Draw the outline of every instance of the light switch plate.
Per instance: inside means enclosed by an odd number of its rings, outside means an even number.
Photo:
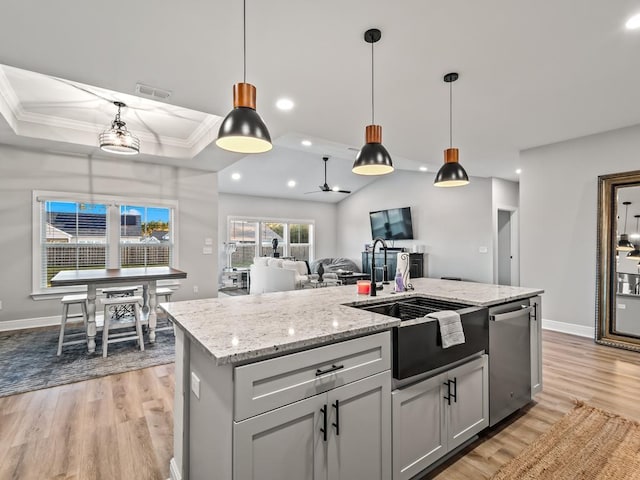
[[[191,372],[191,389],[195,396],[199,399],[200,397],[200,381],[199,377],[194,373],[196,372]]]
[[[482,246],[480,247],[479,248],[479,253],[485,254],[488,253],[488,248],[486,246]]]
[[[205,238],[204,244],[207,245],[213,245],[213,239],[208,237],[209,238]]]
[[[209,255],[213,254],[213,250],[212,247],[203,247],[202,252],[205,255]]]
[[[618,309],[626,309],[626,304],[619,304],[617,305]]]

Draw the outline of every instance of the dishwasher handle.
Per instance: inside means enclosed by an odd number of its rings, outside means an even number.
[[[490,315],[490,321],[503,321],[513,319],[519,317],[523,315],[530,315],[533,310],[534,306],[529,306],[521,305],[521,309],[498,314]]]

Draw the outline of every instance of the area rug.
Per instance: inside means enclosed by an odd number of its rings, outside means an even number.
[[[59,329],[40,329],[32,331],[0,334],[0,397],[56,386],[158,365],[174,362],[175,340],[172,330],[158,331],[155,344],[151,344],[145,334],[145,351],[140,351],[134,341],[110,344],[107,358],[102,357],[100,334],[98,332],[96,353],[89,355],[85,344],[65,346],[60,357],[56,356]],[[167,321],[158,319],[158,328],[168,325]]]
[[[492,480],[625,480],[640,480],[640,424],[594,407],[579,403],[574,410],[561,419],[513,460],[504,466],[493,476]]]

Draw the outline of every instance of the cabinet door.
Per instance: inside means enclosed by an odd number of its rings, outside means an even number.
[[[327,480],[326,462],[326,452],[327,444],[320,429],[324,426],[324,417],[320,410],[326,406],[326,394],[321,394],[234,424],[234,445],[233,462],[234,480]]]
[[[328,445],[328,479],[333,480],[387,480],[391,478],[391,378],[389,370],[328,392],[328,403],[331,413],[329,422],[331,433]]]
[[[399,390],[395,390],[392,395],[393,449],[393,480],[400,480],[410,479],[444,455],[447,450],[447,438],[444,409],[448,407],[443,400],[443,394],[447,388],[442,385],[447,379],[448,374],[444,373]]]
[[[537,296],[530,299],[530,305],[534,305],[534,313],[531,317],[530,323],[531,345],[530,343],[531,357],[531,394],[532,398],[536,394],[542,391],[542,349],[541,326],[541,297]]]
[[[483,356],[453,369],[448,372],[448,380],[450,384],[450,388],[445,387],[445,391],[449,390],[451,398],[450,403],[445,399],[448,436],[447,446],[448,450],[452,450],[482,430],[489,425],[488,365],[488,355]]]

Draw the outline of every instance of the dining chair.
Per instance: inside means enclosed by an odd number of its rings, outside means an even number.
[[[141,351],[144,351],[144,340],[142,331],[141,316],[141,310],[140,306],[143,300],[141,296],[127,296],[123,297],[108,298],[101,300],[104,307],[104,321],[102,337],[103,358],[107,357],[108,344],[113,343],[133,340],[137,340]],[[129,331],[118,333],[110,333],[111,323],[117,318],[114,312],[125,307],[133,311],[133,322],[128,322],[127,326],[133,325],[135,328],[135,334]],[[118,322],[120,326],[123,322]]]

